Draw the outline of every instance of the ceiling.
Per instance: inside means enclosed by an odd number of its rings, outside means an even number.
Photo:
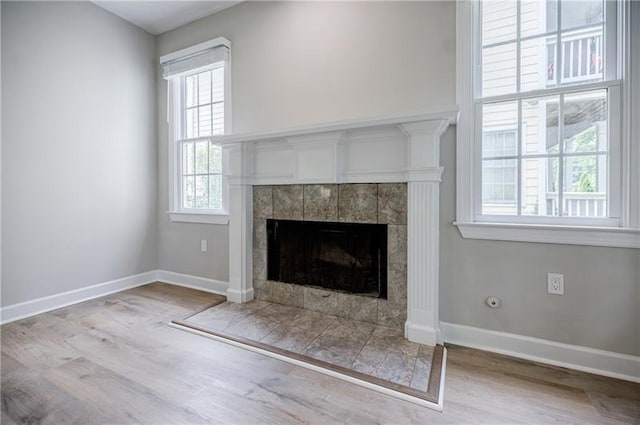
[[[144,1],[106,1],[92,1],[97,5],[143,29],[152,34],[157,35],[215,13],[240,3],[240,1]]]

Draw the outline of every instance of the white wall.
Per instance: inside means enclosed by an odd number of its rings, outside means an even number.
[[[9,305],[127,276],[157,268],[157,202],[157,162],[155,106],[155,42],[152,36],[89,2],[8,2],[2,1],[2,265],[2,306]]]
[[[446,107],[455,104],[455,2],[245,2],[219,13],[158,36],[158,56],[219,36],[226,36],[232,43],[233,133],[241,133],[283,129],[302,125],[376,116],[390,113]],[[167,189],[166,84],[158,74],[159,165],[160,245],[159,263],[163,269],[227,281],[227,232],[224,226],[170,223],[164,212],[168,209]],[[200,253],[200,239],[209,239],[209,253]]]

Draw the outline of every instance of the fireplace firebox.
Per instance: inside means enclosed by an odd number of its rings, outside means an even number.
[[[267,274],[269,280],[304,285],[315,286],[367,296],[386,299],[387,295],[387,224],[371,224],[324,222],[267,219]]]

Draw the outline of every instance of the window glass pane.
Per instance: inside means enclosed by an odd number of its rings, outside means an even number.
[[[198,91],[199,105],[202,105],[211,103],[211,94],[212,86],[211,75],[211,71],[207,71],[198,74]]]
[[[502,214],[513,215],[517,214],[517,204],[516,200],[517,192],[517,160],[513,159],[507,160],[482,160],[482,206],[483,214]]]
[[[182,208],[195,208],[195,200],[194,193],[195,185],[193,176],[185,176],[182,180],[183,185],[182,194]]]
[[[211,135],[212,120],[211,111],[211,104],[206,106],[201,106],[198,108],[199,120],[199,136],[202,137]]]
[[[582,217],[606,217],[607,213],[606,207],[607,167],[606,155],[569,156],[564,159],[563,210],[563,216]]]
[[[188,107],[197,106],[197,75],[193,75],[185,77],[186,99],[186,106]]]
[[[517,129],[518,119],[517,101],[509,101],[487,104],[483,105],[482,110],[482,117],[483,133],[488,133],[492,131],[503,130],[507,129],[512,130]]]
[[[517,11],[517,5],[516,1],[506,0],[504,1],[495,1],[481,2],[482,26],[482,44],[487,45],[499,42],[513,40],[516,38],[516,27],[517,21],[516,17]]]
[[[571,0],[561,2],[561,13],[562,11],[561,21],[562,29],[564,30],[576,27],[600,23],[604,22],[604,9],[603,0],[581,0],[579,1]]]
[[[185,124],[186,128],[186,138],[191,139],[189,138],[199,137],[198,126],[198,121],[197,108],[192,109],[186,109],[186,120]]]
[[[563,33],[561,38],[562,46],[561,50],[562,60],[561,83],[566,84],[584,83],[604,80],[604,49],[603,26],[599,25],[594,27],[580,30]]]
[[[222,176],[219,174],[214,174],[209,177],[209,204],[208,208],[213,209],[222,209]]]
[[[556,86],[555,71],[555,61],[556,63],[555,50],[556,38],[544,36],[527,40],[521,42],[520,63],[520,77],[521,91],[528,91],[548,88]]]
[[[527,37],[545,33],[555,31],[557,26],[557,2],[554,0],[547,0],[546,2],[542,0],[525,0],[521,2],[520,12],[521,14],[521,37]]]
[[[195,174],[208,174],[208,146],[209,142],[204,141],[196,143],[195,160]]]
[[[513,156],[517,155],[517,129],[500,130],[488,130],[483,133],[483,158]]]
[[[216,173],[222,173],[222,149],[220,145],[210,144],[209,151],[209,173],[213,174]]]
[[[522,149],[523,155],[537,154],[558,153],[558,114],[559,96],[549,96],[551,97],[524,99],[522,101]]]
[[[213,102],[219,102],[224,100],[224,68],[217,68],[212,71],[213,83]]]
[[[482,53],[482,96],[484,97],[512,93],[516,92],[516,42],[488,48],[483,48]]]
[[[212,105],[213,117],[212,130],[212,135],[219,135],[224,134],[224,103],[217,103]]]
[[[586,152],[607,151],[607,94],[604,90],[595,91],[565,96],[564,105],[564,150],[569,153],[578,152]]]
[[[208,208],[208,176],[195,176],[195,208]]]
[[[531,216],[558,216],[558,193],[557,189],[558,185],[558,157],[553,158],[535,158],[525,159],[522,161],[521,192],[521,214]]]
[[[538,200],[538,215],[555,216],[559,215],[559,157],[553,157],[551,158],[543,158],[538,160],[537,179],[538,177],[537,186],[540,192]],[[533,215],[532,209],[532,205],[524,205],[524,201],[522,214]],[[531,162],[536,160],[527,160]]]
[[[182,171],[183,175],[186,174],[194,174],[194,143],[190,142],[182,143]]]

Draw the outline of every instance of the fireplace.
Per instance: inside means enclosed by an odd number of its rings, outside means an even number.
[[[344,223],[269,219],[266,224],[267,230],[267,274],[269,280],[318,287],[377,298],[387,299],[387,224]]]
[[[439,162],[441,137],[450,124],[455,123],[458,111],[451,109],[321,124],[298,129],[249,135],[229,135],[220,138],[227,166],[226,176],[229,183],[229,280],[226,298],[233,302],[246,302],[255,298],[353,319],[404,328],[408,340],[434,345],[439,337],[438,289],[439,283],[439,191],[443,170]],[[267,260],[267,219],[383,224],[387,224],[387,299],[379,298],[268,279]]]

